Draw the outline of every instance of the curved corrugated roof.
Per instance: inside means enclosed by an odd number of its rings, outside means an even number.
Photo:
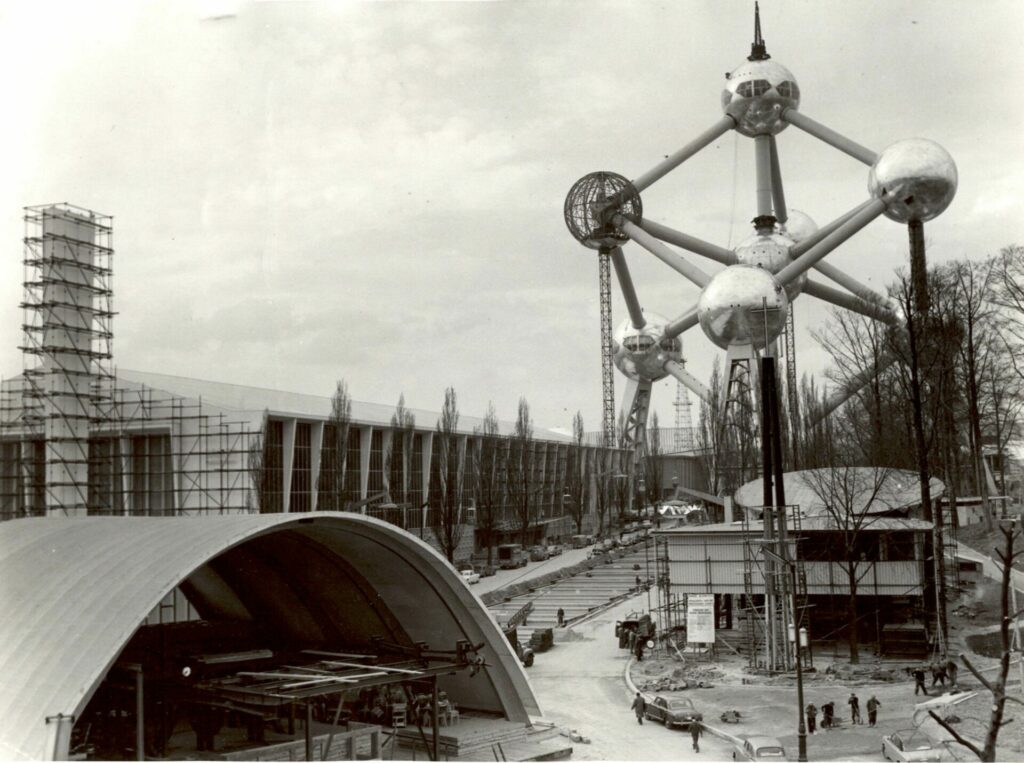
[[[441,649],[451,649],[458,638],[484,644],[488,667],[473,679],[465,674],[447,678],[449,692],[469,705],[501,711],[512,720],[524,720],[540,712],[524,673],[510,646],[480,601],[440,555],[416,537],[392,525],[352,513],[310,513],[157,518],[27,518],[0,523],[0,590],[4,607],[0,625],[0,757],[47,759],[56,755],[59,723],[46,721],[60,715],[78,717],[112,664],[155,605],[180,585],[200,611],[222,617],[257,616],[283,636],[363,639],[369,630],[402,630],[402,636]]]
[[[908,470],[867,467],[835,467],[788,472],[783,475],[786,503],[800,506],[802,515],[811,516],[827,513],[829,504],[861,514],[881,513],[913,507],[921,503],[921,492],[918,474]],[[759,478],[742,485],[734,495],[735,503],[745,507],[759,507],[763,505],[763,480]],[[929,480],[932,500],[938,498],[945,490],[945,484],[933,477]]]

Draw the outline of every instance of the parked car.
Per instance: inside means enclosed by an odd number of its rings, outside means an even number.
[[[552,544],[547,547],[550,556],[555,556],[559,555],[563,553],[563,547],[559,544]]]
[[[688,727],[694,721],[702,721],[703,717],[701,713],[697,711],[692,701],[688,698],[664,697],[656,696],[653,701],[647,703],[645,711],[645,718],[662,722],[668,728],[675,726],[683,726]]]
[[[474,584],[480,582],[480,574],[472,569],[463,569],[459,572],[462,578],[467,584]]]
[[[912,730],[903,730],[882,737],[882,754],[885,759],[891,761],[941,761],[946,748],[934,746],[927,737],[916,733]]]
[[[546,547],[542,545],[531,546],[529,553],[530,561],[537,561],[535,562],[546,561],[549,557],[549,553]]]
[[[734,748],[732,755],[733,760],[756,761],[764,760],[777,761],[787,761],[788,757],[782,744],[777,738],[765,736],[752,736],[741,740]]]
[[[496,568],[492,565],[484,564],[478,565],[478,571],[481,577],[486,577],[493,576],[496,572]]]

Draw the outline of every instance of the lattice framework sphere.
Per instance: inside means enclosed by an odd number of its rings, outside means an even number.
[[[592,249],[613,248],[628,240],[627,236],[615,227],[612,218],[617,212],[638,221],[642,216],[642,205],[639,193],[626,178],[615,173],[601,171],[591,173],[579,179],[572,187],[567,195],[564,206],[564,218],[569,230],[577,241]],[[618,203],[609,206],[609,200],[618,198]]]

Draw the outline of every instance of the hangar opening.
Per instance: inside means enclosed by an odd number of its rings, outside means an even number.
[[[32,518],[0,524],[0,571],[11,584],[13,611],[0,627],[0,664],[11,678],[0,691],[0,707],[10,722],[0,738],[0,748],[20,757],[124,759],[163,758],[307,759],[380,757],[382,746],[399,738],[438,759],[440,728],[469,719],[527,727],[539,710],[519,663],[489,613],[442,557],[416,538],[386,523],[355,514],[325,513],[313,515],[245,515],[187,518]]]

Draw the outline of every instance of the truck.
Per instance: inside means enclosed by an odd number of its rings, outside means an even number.
[[[497,557],[499,569],[511,569],[526,566],[528,560],[528,556],[521,544],[505,544],[497,546]]]

